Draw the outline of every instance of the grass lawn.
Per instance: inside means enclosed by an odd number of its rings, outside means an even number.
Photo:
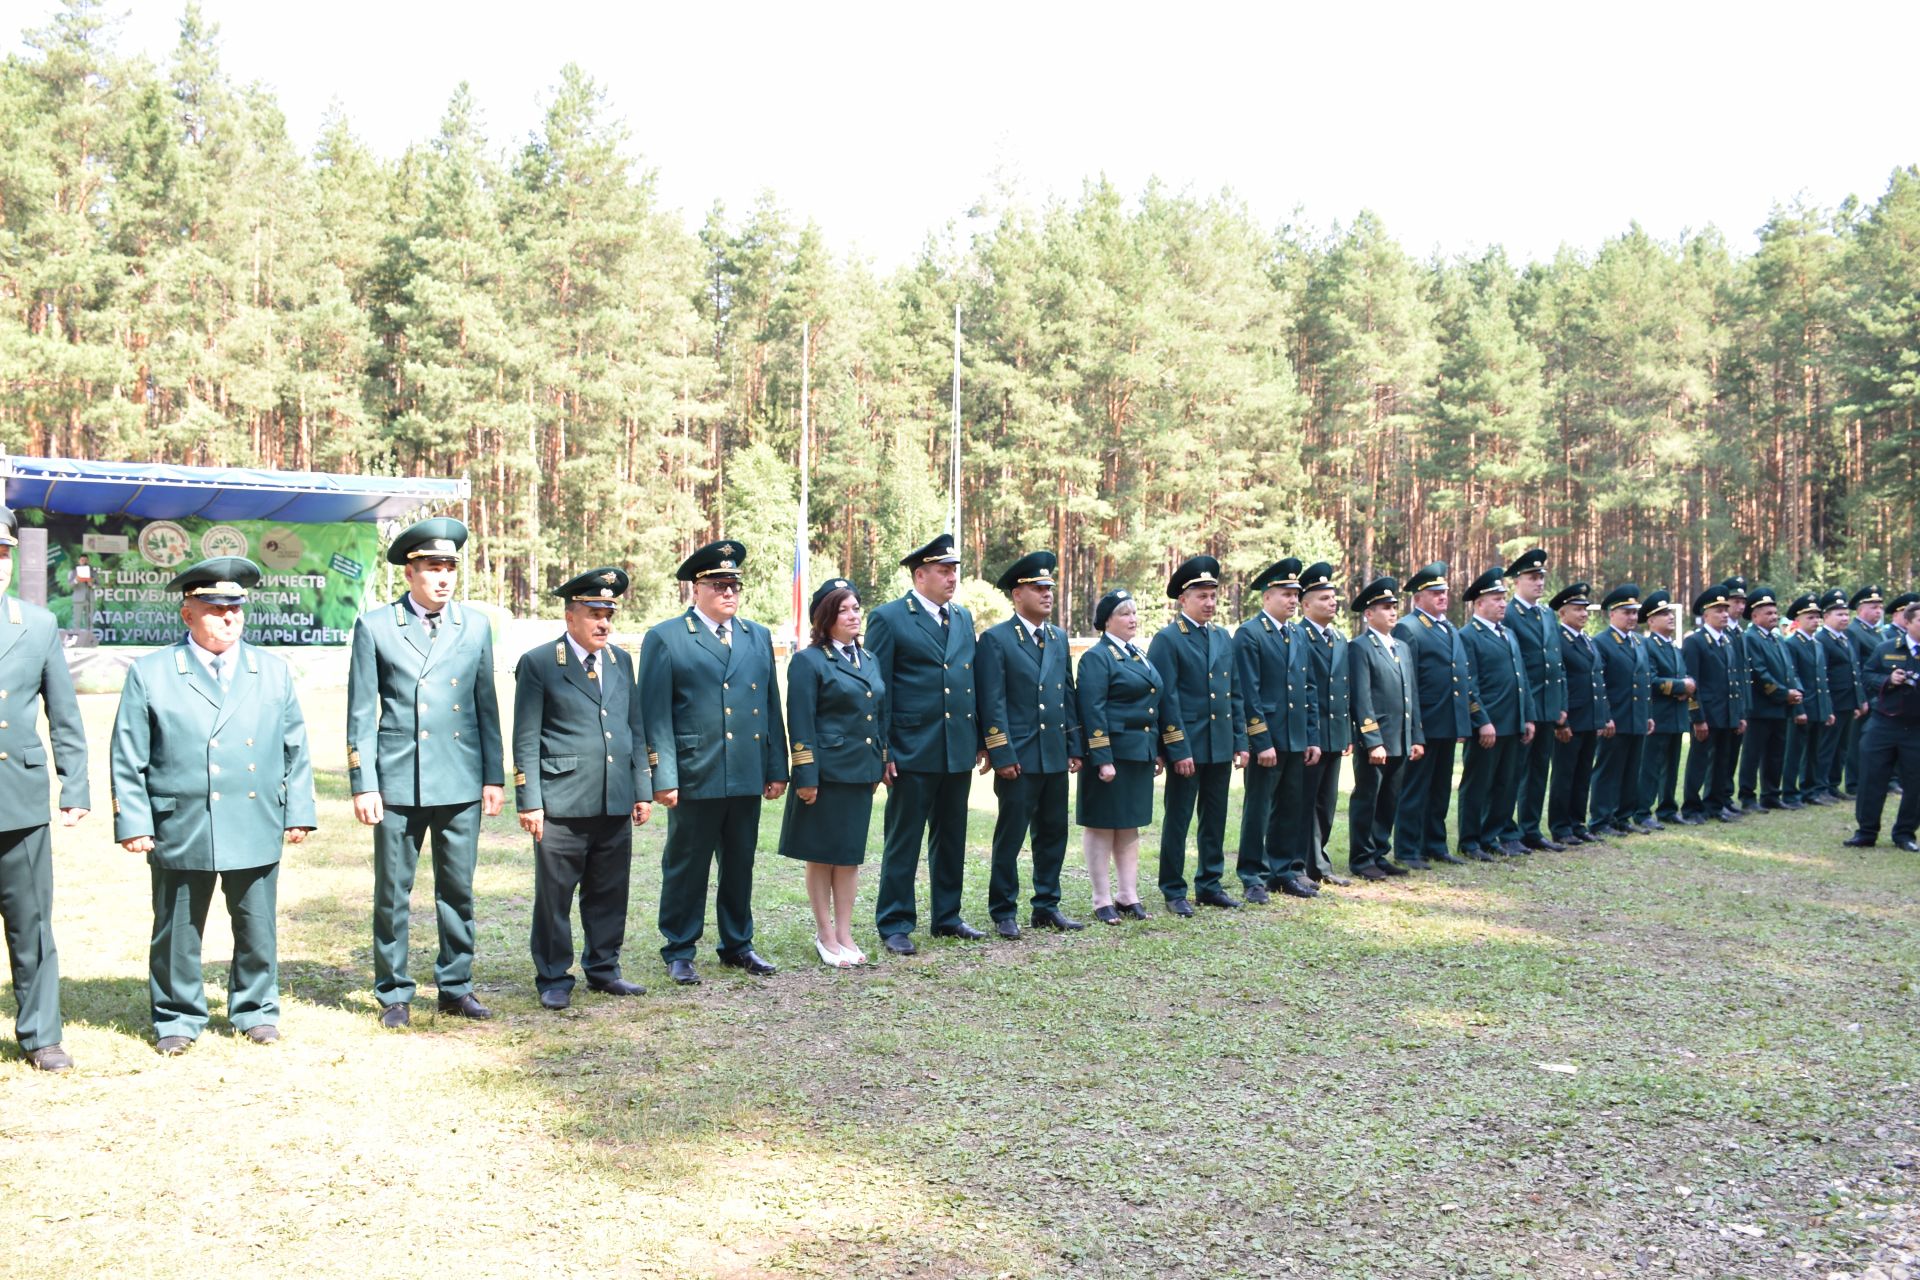
[[[11,1238],[3,1274],[293,1273],[305,1276],[1682,1276],[1891,1275],[1915,1242],[1920,857],[1840,847],[1851,815],[1830,807],[1435,873],[1181,922],[1158,909],[1146,841],[1148,922],[1012,943],[926,942],[919,957],[840,974],[814,962],[799,867],[775,856],[777,805],[764,815],[756,900],[760,946],[783,970],[764,982],[716,965],[709,931],[698,989],[665,982],[654,925],[663,819],[639,836],[626,967],[650,992],[624,1002],[579,990],[567,1014],[538,1008],[527,951],[531,848],[509,814],[487,823],[481,852],[478,993],[499,1015],[487,1025],[438,1019],[432,1010],[433,905],[426,871],[415,897],[413,969],[424,985],[411,1032],[381,1032],[370,987],[370,837],[351,820],[344,776],[344,692],[315,689],[304,698],[314,736],[322,831],[288,854],[281,881],[282,1043],[264,1050],[235,1037],[220,1016],[185,1058],[155,1056],[146,1011],[147,871],[111,843],[103,756],[113,699],[84,698],[95,753],[95,815],[56,837],[56,908],[72,1074],[52,1078],[0,1059],[0,1194]],[[978,782],[969,845],[967,912],[983,927],[992,791]],[[1085,919],[1089,897],[1075,839],[1065,907]],[[209,981],[221,983],[230,946],[222,920],[208,937]]]

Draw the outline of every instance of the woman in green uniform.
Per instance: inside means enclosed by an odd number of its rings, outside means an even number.
[[[793,794],[785,806],[779,853],[806,863],[805,884],[816,921],[816,949],[823,963],[837,968],[865,964],[867,958],[852,942],[851,921],[859,865],[864,862],[874,791],[884,778],[889,725],[886,688],[872,655],[857,644],[863,614],[859,597],[847,580],[835,577],[818,587],[811,600],[811,645],[795,653],[787,672],[787,714]]]
[[[1140,830],[1152,820],[1154,780],[1165,767],[1161,744],[1166,733],[1179,734],[1161,674],[1133,642],[1140,626],[1133,594],[1122,587],[1103,596],[1095,608],[1094,627],[1103,634],[1080,660],[1076,677],[1079,711],[1087,745],[1087,766],[1079,773],[1076,821],[1083,829],[1084,850],[1091,882],[1095,917],[1112,926],[1126,917],[1144,921],[1149,916],[1140,903],[1137,882]]]

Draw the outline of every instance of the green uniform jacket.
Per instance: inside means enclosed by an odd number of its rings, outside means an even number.
[[[1164,676],[1144,654],[1128,655],[1123,647],[1104,634],[1081,656],[1076,677],[1079,715],[1087,737],[1087,766],[1093,768],[1119,761],[1150,762],[1163,754],[1175,760],[1189,758],[1172,711],[1171,700],[1165,696]]]
[[[1825,657],[1815,636],[1795,629],[1780,644],[1789,656],[1794,672],[1795,686],[1803,690],[1804,698],[1794,714],[1805,713],[1810,725],[1821,726],[1835,713],[1827,679]]]
[[[1177,736],[1164,741],[1168,758],[1177,761],[1190,754],[1197,764],[1230,763],[1235,753],[1248,751],[1245,709],[1234,673],[1233,641],[1223,626],[1213,625],[1203,634],[1182,615],[1156,633],[1148,649],[1148,659],[1165,680],[1165,699],[1178,726]]]
[[[1272,748],[1284,752],[1298,753],[1320,744],[1319,683],[1315,674],[1307,631],[1298,623],[1279,624],[1263,609],[1240,624],[1233,637],[1236,686],[1245,721],[1246,749],[1256,753]]]
[[[1748,717],[1759,719],[1784,720],[1790,717],[1789,691],[1799,687],[1782,640],[1774,632],[1754,626],[1743,629],[1740,645],[1751,679]]]
[[[1616,733],[1628,736],[1645,736],[1648,721],[1652,718],[1652,670],[1645,644],[1637,633],[1623,633],[1610,625],[1602,630],[1594,642],[1600,654],[1600,665],[1608,699],[1608,717],[1615,723]]]
[[[1350,661],[1348,656],[1349,640],[1333,625],[1323,629],[1318,640],[1312,623],[1304,622],[1299,625],[1299,632],[1307,644],[1313,665],[1318,714],[1319,739],[1316,744],[1328,754],[1344,752],[1354,742],[1354,722],[1351,712]]]
[[[1443,619],[1437,621],[1415,609],[1397,622],[1393,635],[1413,652],[1417,688],[1422,699],[1422,721],[1425,731],[1436,738],[1466,738],[1489,721],[1480,704],[1464,639],[1459,630]]]
[[[1567,686],[1561,642],[1562,628],[1554,613],[1542,605],[1530,606],[1516,598],[1509,606],[1505,621],[1519,646],[1527,675],[1534,718],[1539,723],[1556,724],[1567,708]]]
[[[8,596],[0,616],[0,830],[17,830],[45,825],[50,819],[46,750],[39,739],[37,699],[44,701],[60,788],[60,808],[90,808],[85,732],[55,619],[49,611]]]
[[[679,790],[682,799],[705,800],[759,795],[768,783],[788,781],[787,739],[777,685],[770,631],[739,616],[732,620],[731,644],[723,644],[689,607],[684,613],[655,625],[647,634],[640,655],[639,691],[654,791]]]
[[[1412,745],[1425,745],[1414,656],[1410,647],[1396,639],[1390,654],[1387,642],[1370,627],[1363,627],[1362,634],[1348,644],[1347,650],[1352,696],[1352,714],[1358,736],[1357,750],[1364,753],[1383,746],[1389,757],[1408,757]]]
[[[1479,705],[1475,708],[1501,736],[1521,736],[1525,724],[1542,719],[1534,709],[1522,654],[1512,628],[1503,625],[1499,631],[1491,624],[1475,616],[1462,628]],[[1564,702],[1564,679],[1560,686],[1560,696]]]
[[[996,769],[1018,764],[1027,773],[1066,773],[1069,759],[1084,756],[1068,636],[1062,629],[1043,623],[1045,645],[1035,645],[1021,621],[1011,617],[981,634],[977,642],[976,667],[979,722],[984,725],[984,743],[991,765]]]
[[[517,810],[540,810],[559,819],[629,815],[638,801],[651,801],[653,792],[633,659],[617,646],[607,645],[596,654],[596,670],[591,681],[563,634],[556,642],[531,649],[517,661],[514,705],[513,748]]]
[[[796,787],[818,787],[822,782],[855,785],[881,782],[888,753],[889,694],[870,652],[859,650],[861,664],[857,669],[832,649],[812,645],[794,655],[787,672],[786,724],[791,737],[792,784]]]
[[[975,671],[976,643],[971,615],[961,605],[949,605],[949,626],[943,631],[937,618],[928,614],[910,592],[877,608],[868,616],[865,644],[874,654],[879,674],[891,695],[890,758],[899,771],[951,774],[971,769],[984,742],[976,715]]]
[[[244,642],[231,651],[239,657],[225,696],[183,641],[140,657],[128,670],[112,734],[110,759],[116,841],[153,836],[152,866],[175,871],[228,871],[278,863],[286,829],[316,826],[311,766],[303,717],[286,662]]]
[[[1823,625],[1815,633],[1826,660],[1826,672],[1829,690],[1837,716],[1852,716],[1865,699],[1860,668],[1860,657],[1851,638],[1843,632],[1838,633]]]
[[[1657,633],[1650,632],[1644,643],[1649,660],[1651,681],[1651,709],[1656,733],[1685,733],[1690,725],[1690,709],[1694,700],[1686,685],[1688,676],[1683,655],[1679,646]]]
[[[348,692],[348,770],[352,794],[379,792],[387,806],[412,807],[467,804],[480,800],[483,785],[504,786],[501,726],[495,690],[491,633],[484,616],[448,603],[436,638],[429,641],[427,624],[401,600],[360,615],[353,630]]]
[[[1845,633],[1853,648],[1856,661],[1856,669],[1863,677],[1866,664],[1881,644],[1889,638],[1881,627],[1868,624],[1856,617],[1850,620]],[[1861,701],[1865,700],[1864,682],[1861,686]]]

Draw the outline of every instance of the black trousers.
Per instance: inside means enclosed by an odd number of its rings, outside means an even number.
[[[1834,732],[1834,727],[1817,722],[1810,715],[1806,723],[1791,722],[1787,738],[1781,799],[1805,803],[1810,797],[1823,793],[1826,787],[1824,774],[1818,767],[1824,739]]]
[[[1777,805],[1781,797],[1788,720],[1782,719],[1750,719],[1741,752],[1739,771],[1739,796],[1743,805],[1757,801],[1768,806]]]
[[[535,877],[530,946],[538,990],[571,990],[575,981],[571,971],[574,955],[571,919],[574,897],[578,890],[584,950],[582,969],[589,980],[601,984],[621,977],[620,961],[628,907],[632,849],[632,823],[627,814],[573,818],[546,816],[542,839],[535,843]]]
[[[1516,806],[1500,831],[1501,841],[1525,841],[1542,837],[1541,823],[1548,799],[1550,769],[1554,754],[1554,724],[1534,722],[1534,739],[1521,749],[1521,775]]]
[[[668,814],[668,831],[663,850],[658,924],[665,941],[660,951],[663,961],[692,960],[704,929],[705,901],[711,871],[718,864],[715,910],[721,955],[735,955],[750,949],[754,934],[751,893],[762,797],[755,795],[701,800],[682,799]]]
[[[1317,881],[1333,870],[1328,850],[1337,807],[1343,756],[1337,751],[1323,751],[1319,762],[1304,769],[1304,792],[1315,821],[1308,870]],[[1391,837],[1390,824],[1384,835]]]
[[[1846,790],[1857,793],[1863,779],[1861,760],[1865,731],[1871,717],[1853,722],[1848,741],[1843,751],[1844,759],[1844,782]]]
[[[1568,742],[1554,742],[1548,814],[1549,829],[1555,841],[1562,841],[1573,834],[1587,832],[1587,808],[1598,736],[1596,731],[1575,731]]]
[[[1199,817],[1197,868],[1192,890],[1197,894],[1218,891],[1225,864],[1224,835],[1233,766],[1230,760],[1212,764],[1196,764],[1192,777],[1182,777],[1170,767],[1166,775],[1158,878],[1160,891],[1168,901],[1188,897],[1188,887],[1184,877],[1187,836],[1197,808]]]
[[[1855,750],[1860,723],[1851,710],[1836,711],[1835,724],[1825,730],[1821,738],[1816,766],[1816,780],[1827,791],[1838,795],[1846,785],[1845,774],[1849,758]]]
[[[1512,817],[1523,775],[1526,745],[1518,733],[1499,735],[1491,748],[1469,741],[1461,785],[1457,818],[1459,845],[1463,849],[1498,849],[1502,831]]]
[[[1856,797],[1856,834],[1877,839],[1890,782],[1897,779],[1902,791],[1892,831],[1893,840],[1914,840],[1920,821],[1920,725],[1875,713],[1866,720],[1861,736],[1861,781]]]
[[[1032,773],[1024,772],[1012,779],[994,778],[998,809],[992,841],[988,905],[990,917],[996,921],[1014,919],[1018,909],[1019,881],[1018,859],[1030,830],[1032,834],[1033,891],[1031,901],[1033,909],[1057,909],[1060,902],[1060,877],[1068,840],[1069,773]]]
[[[1424,859],[1433,854],[1447,852],[1446,814],[1453,792],[1452,776],[1458,743],[1451,737],[1429,738],[1423,758],[1418,761],[1408,761],[1401,771],[1399,804],[1396,818],[1395,853],[1399,861]]]
[[[1642,759],[1648,735],[1616,731],[1613,737],[1601,740],[1597,747],[1589,811],[1591,827],[1596,830],[1630,824],[1634,807],[1633,798],[1639,785]]]
[[[1710,728],[1704,742],[1690,735],[1684,775],[1685,783],[1682,811],[1687,814],[1701,816],[1732,807],[1735,761],[1742,735],[1734,728]]]
[[[883,855],[876,897],[876,929],[882,937],[913,932],[917,923],[915,894],[923,836],[926,842],[932,924],[940,928],[960,923],[968,804],[972,775],[968,770],[950,773],[898,772],[888,795],[883,822]]]
[[[1679,776],[1683,742],[1687,734],[1672,732],[1657,732],[1647,737],[1642,759],[1641,772],[1633,815],[1636,820],[1645,821],[1651,817],[1670,822],[1677,819]]]
[[[1276,765],[1266,768],[1251,760],[1244,771],[1243,807],[1235,871],[1243,886],[1277,887],[1281,876],[1306,873],[1312,856],[1313,823],[1306,802],[1304,753],[1278,751]]]
[[[1391,756],[1381,765],[1370,764],[1362,753],[1365,749],[1356,745],[1354,786],[1348,809],[1349,841],[1349,869],[1356,872],[1365,865],[1377,866],[1388,859],[1398,810],[1403,796],[1401,785],[1407,758]]]

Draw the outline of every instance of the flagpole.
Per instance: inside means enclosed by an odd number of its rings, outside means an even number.
[[[809,629],[805,605],[809,554],[808,532],[810,489],[809,463],[810,449],[810,331],[808,322],[802,321],[802,382],[801,427],[799,455],[799,499],[796,517],[796,528],[793,591],[794,649],[796,653],[808,639]]]
[[[954,311],[951,450],[950,481],[952,506],[951,511],[951,528],[957,544],[963,541],[961,523],[962,510],[961,499],[961,435],[962,427],[960,393],[961,389],[961,306],[957,300]]]

